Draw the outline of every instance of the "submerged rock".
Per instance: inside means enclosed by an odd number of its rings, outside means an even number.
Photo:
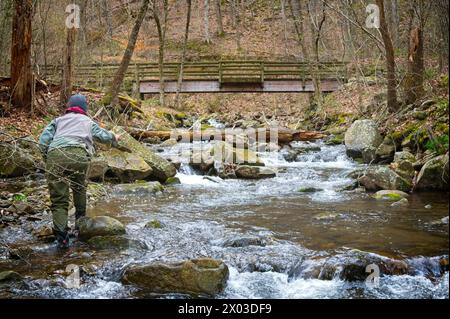
[[[404,192],[408,192],[412,189],[412,185],[411,181],[407,180],[400,176],[388,167],[382,166],[371,166],[361,174],[363,175],[358,178],[358,182],[363,186],[369,191],[388,190],[399,190]]]
[[[147,222],[144,228],[149,229],[160,229],[164,227],[164,225],[158,220],[152,220],[148,222]]]
[[[449,154],[436,157],[428,161],[422,168],[417,178],[417,182],[415,188],[417,190],[424,191],[424,190],[447,191],[449,190]]]
[[[87,242],[90,247],[97,250],[125,250],[130,248],[146,250],[148,248],[146,244],[140,241],[127,238],[123,236],[95,236],[97,237],[90,238]]]
[[[126,284],[131,284],[151,291],[157,293],[181,293],[195,295],[204,295],[213,296],[221,292],[225,288],[229,273],[228,267],[221,261],[207,258],[190,260],[176,263],[157,263],[146,265],[137,265],[129,267],[123,275],[122,282]]]
[[[408,206],[409,204],[409,202],[407,198],[404,198],[391,204],[391,207],[397,207]]]
[[[406,193],[401,191],[395,190],[381,190],[383,191],[378,191],[374,196],[375,199],[382,200],[398,201],[402,199],[407,198],[409,195]]]
[[[235,248],[240,247],[255,246],[259,246],[263,247],[267,245],[268,244],[268,240],[264,238],[262,238],[255,236],[249,236],[247,237],[238,237],[225,240],[222,245],[224,247],[233,247]]]
[[[177,177],[171,177],[169,178],[165,181],[166,186],[167,185],[174,185],[181,184],[181,182],[179,178]]]
[[[300,188],[298,191],[298,192],[303,193],[311,193],[322,192],[323,190],[323,189],[311,187],[303,187],[305,188]]]
[[[164,191],[164,187],[158,182],[137,182],[139,183],[127,184],[122,184],[116,185],[112,188],[116,194],[123,195],[130,195],[132,194],[147,195],[153,194]]]
[[[271,178],[276,177],[276,173],[272,170],[268,168],[264,167],[254,166],[241,165],[243,166],[239,166],[235,169],[235,173],[237,178],[246,179],[260,179]]]
[[[359,120],[354,122],[350,128],[347,131],[345,135],[345,143],[347,151],[347,155],[352,158],[363,158],[364,154],[364,162],[369,163],[375,159],[376,150],[379,147],[383,140],[381,135],[375,122],[371,120]]]
[[[125,227],[122,223],[115,219],[107,216],[98,216],[94,217],[83,217],[79,222],[80,233],[79,238],[85,241],[93,237],[100,236],[109,236],[122,235],[126,233]]]

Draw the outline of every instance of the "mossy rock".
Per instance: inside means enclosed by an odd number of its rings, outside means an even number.
[[[79,238],[85,241],[97,236],[109,236],[122,235],[126,233],[125,227],[122,223],[115,219],[107,216],[97,216],[95,217],[84,217],[80,219],[79,223],[80,233]]]
[[[379,200],[398,201],[409,196],[407,193],[401,191],[391,190],[384,190],[376,193],[374,196],[375,199]]]
[[[147,222],[144,228],[149,229],[160,229],[164,228],[164,225],[158,220],[154,220]]]
[[[339,136],[335,136],[329,140],[324,143],[327,145],[340,145],[344,144],[344,136],[342,135],[337,135]]]
[[[179,178],[177,177],[170,177],[166,180],[165,185],[176,185],[181,184],[181,182]]]

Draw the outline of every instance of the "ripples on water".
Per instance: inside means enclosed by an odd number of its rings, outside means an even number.
[[[295,162],[287,163],[281,153],[260,154],[266,165],[279,171],[276,178],[261,181],[223,180],[217,177],[206,178],[195,173],[189,165],[183,163],[178,174],[181,185],[167,187],[163,194],[143,198],[139,196],[111,199],[98,204],[91,212],[112,215],[126,223],[128,236],[146,243],[150,251],[125,251],[119,254],[99,253],[86,260],[97,265],[97,275],[88,277],[80,289],[72,290],[53,284],[47,279],[32,280],[28,288],[12,291],[13,295],[58,298],[131,298],[141,296],[138,291],[118,283],[121,267],[132,262],[168,261],[207,256],[224,260],[231,267],[228,285],[221,298],[449,298],[448,272],[441,278],[431,280],[419,271],[434,256],[448,255],[448,226],[436,225],[432,223],[448,215],[448,200],[437,194],[411,195],[409,208],[393,208],[384,202],[377,202],[365,193],[340,191],[353,182],[347,175],[361,166],[348,159],[343,146],[327,146],[320,142],[309,146],[321,147],[321,151],[300,155]],[[359,249],[399,259],[410,259],[418,270],[415,276],[382,276],[379,288],[369,288],[363,283],[350,283],[337,279],[329,280],[309,279],[289,274],[301,263],[303,267],[314,266],[315,259],[334,255],[344,247]],[[226,246],[227,242],[247,237],[258,238],[260,244],[243,247]],[[64,269],[67,263],[58,266],[53,254],[45,253],[44,247],[40,262],[51,261],[54,269]],[[163,157],[190,149],[190,143],[164,150]],[[156,218],[164,224],[164,229],[142,229],[146,222]],[[311,193],[299,193],[299,188],[312,187],[321,191]],[[0,238],[15,238],[12,233],[2,233]],[[434,209],[428,210],[423,207],[431,202]],[[297,143],[298,148],[307,143]]]

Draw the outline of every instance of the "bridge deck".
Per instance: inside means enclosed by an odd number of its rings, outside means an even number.
[[[311,82],[310,67],[308,63],[302,62],[239,61],[222,61],[218,62],[186,62],[183,68],[183,82],[181,88],[182,93],[246,92],[314,92],[314,87]],[[160,72],[158,63],[138,63],[131,64],[125,76],[125,85],[137,83],[142,94],[159,93],[159,84]],[[107,86],[111,81],[119,65],[115,64],[95,64],[75,67],[74,75],[74,83],[78,85],[87,85],[101,87]],[[321,90],[325,92],[336,91],[346,79],[346,63],[338,62],[320,62],[317,66],[317,74],[321,81]],[[180,63],[174,62],[168,62],[163,65],[163,74],[165,83],[164,88],[166,93],[176,93],[176,85],[181,69]],[[49,66],[41,71],[49,78],[56,81],[60,80],[61,73],[61,66]]]

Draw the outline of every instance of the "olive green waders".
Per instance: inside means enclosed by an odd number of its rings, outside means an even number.
[[[85,149],[81,147],[66,147],[49,151],[47,155],[46,167],[48,184],[51,202],[51,209],[53,217],[53,225],[55,233],[59,241],[63,237],[68,238],[67,232],[68,230],[68,214],[70,198],[70,187],[73,192],[73,200],[76,211],[76,218],[77,220],[85,215],[86,211],[86,176],[90,161],[90,157]]]

